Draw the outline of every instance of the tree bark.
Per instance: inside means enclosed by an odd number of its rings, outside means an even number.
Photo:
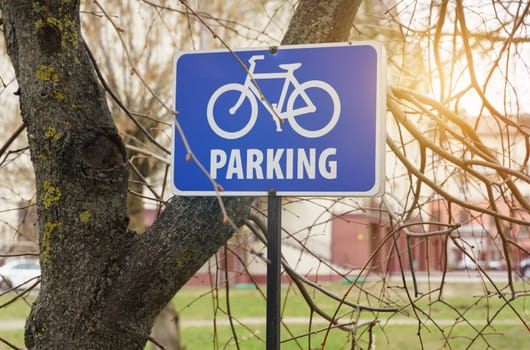
[[[128,230],[127,199],[128,173],[126,152],[109,112],[102,89],[98,82],[82,41],[79,20],[79,1],[70,0],[56,1],[2,0],[0,6],[8,51],[15,69],[20,89],[20,108],[27,132],[36,179],[38,218],[42,275],[41,290],[26,324],[25,341],[28,349],[143,349],[155,317],[174,295],[193,275],[232,235],[233,227],[224,224],[217,198],[198,198],[176,197],[168,202],[161,216],[145,234],[138,235]],[[331,1],[324,6],[321,1],[300,1],[284,43],[347,40],[356,8],[351,1]],[[240,225],[248,213],[252,198],[224,198],[225,207],[234,223]]]
[[[332,0],[328,1],[310,0],[300,0],[282,42],[283,45],[310,43],[343,42],[349,40],[350,32],[358,9],[362,1],[360,0]]]

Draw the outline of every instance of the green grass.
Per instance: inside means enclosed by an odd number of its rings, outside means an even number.
[[[483,297],[484,292],[479,284],[475,285],[466,283],[447,285],[447,296],[439,299],[437,293],[419,295],[414,303],[417,308],[411,307],[406,295],[402,289],[386,291],[385,302],[390,306],[402,306],[398,313],[378,314],[363,311],[361,319],[368,321],[378,317],[380,321],[373,330],[374,339],[378,349],[421,349],[422,343],[424,349],[467,349],[488,349],[524,349],[530,341],[530,332],[524,328],[520,317],[528,322],[530,318],[530,298],[521,296],[509,302],[499,297]],[[229,318],[226,316],[228,308],[225,290],[216,291],[216,299],[204,289],[189,288],[180,292],[174,299],[180,313],[183,327],[183,343],[188,345],[188,349],[224,349],[236,349],[231,329],[221,323]],[[231,315],[236,319],[252,317],[265,318],[266,303],[261,293],[255,290],[244,290],[230,289],[229,300]],[[261,325],[247,328],[236,326],[236,333],[240,341],[240,349],[264,349],[265,327]],[[282,308],[284,317],[309,317],[310,311],[302,297],[291,290],[283,289],[282,299],[285,303]],[[282,349],[317,349],[324,338],[323,332],[314,335],[301,337],[298,341],[283,342]],[[334,330],[328,335],[325,349],[351,349],[351,335],[340,330]],[[382,290],[373,286],[362,286],[367,293],[356,291],[349,293],[347,299],[353,302],[376,304],[376,294]],[[331,315],[336,311],[339,303],[316,292],[312,294],[316,304]],[[187,320],[207,319],[212,320],[206,327],[185,327]],[[307,325],[289,325],[292,335],[302,335],[308,333]],[[337,284],[328,286],[336,295],[344,296],[349,286]],[[364,328],[358,331],[357,340],[366,346],[369,338],[368,331]],[[312,331],[327,327],[323,322],[313,325]],[[215,335],[213,329],[213,312],[218,322]],[[282,331],[282,340],[290,337],[285,327]],[[421,286],[420,290],[428,290],[426,286]],[[341,307],[339,314],[347,310]],[[521,284],[519,290],[525,289]],[[417,317],[422,321],[420,326]]]
[[[526,349],[530,340],[529,332],[519,326],[503,325],[487,330],[484,338],[478,338],[468,349],[486,349],[488,344],[494,349]],[[237,349],[229,326],[220,326],[216,327],[217,339],[214,340],[214,330],[212,326],[205,327],[189,327],[182,330],[182,343],[186,345],[188,349],[215,349],[214,341],[218,344],[218,349]],[[390,325],[383,328],[377,327],[374,331],[374,342],[377,350],[408,350],[421,348],[417,334],[417,326]],[[450,345],[444,345],[445,341],[438,332],[429,332],[433,329],[422,329],[421,336],[424,349],[432,350],[439,349],[467,349],[470,343],[470,338],[477,335],[468,326],[457,326],[449,333],[447,341]],[[247,327],[235,326],[240,348],[246,350],[263,350],[265,346],[265,326],[259,326]],[[285,341],[292,336],[284,329],[282,333],[282,350],[309,349],[318,349],[324,338],[324,332],[320,332],[309,337],[303,337],[297,340]],[[351,336],[343,332],[335,330],[330,333],[324,349],[330,350],[343,349],[350,349]],[[0,337],[18,346],[23,345],[23,330],[1,330]],[[307,326],[290,326],[290,331],[296,335],[307,334]],[[368,336],[366,332],[360,334],[360,344],[366,347]],[[322,326],[312,328],[316,331],[324,329]],[[0,344],[0,349],[7,348]]]
[[[14,345],[20,348],[22,348],[24,343],[24,331],[22,330],[0,330],[0,338],[8,341],[9,343]],[[5,349],[10,349],[12,348],[6,346],[4,342],[0,341],[0,349],[4,350]]]
[[[530,341],[530,334],[518,317],[530,322],[530,297],[522,295],[508,304],[504,299],[497,297],[481,297],[484,292],[479,284],[450,284],[442,299],[438,301],[438,293],[419,294],[415,301],[416,309],[411,307],[403,288],[365,284],[358,286],[334,284],[325,286],[339,296],[345,295],[349,288],[354,287],[347,295],[348,301],[377,306],[401,306],[398,313],[375,313],[365,311],[361,313],[361,322],[378,320],[372,331],[372,337],[377,349],[422,349],[462,349],[525,349]],[[174,302],[180,314],[182,342],[189,349],[237,349],[231,328],[226,324],[228,309],[234,318],[235,332],[240,349],[249,350],[265,349],[265,323],[239,324],[237,320],[256,318],[264,321],[266,312],[265,287],[261,292],[255,289],[230,289],[228,300],[226,289],[210,291],[204,288],[186,288],[175,297]],[[352,334],[332,328],[326,338],[328,323],[315,316],[311,330],[307,323],[302,324],[295,322],[282,326],[282,350],[301,349],[320,349],[322,341],[326,340],[324,349],[351,349]],[[285,287],[282,291],[282,314],[289,321],[292,317],[308,318],[311,312],[299,292]],[[0,309],[0,320],[23,319],[29,314],[31,299],[24,300],[20,299]],[[326,312],[333,314],[340,304],[316,291],[310,290],[312,299]],[[17,330],[0,330],[0,337],[20,347],[23,343],[23,329]],[[368,327],[359,327],[355,338],[365,349],[370,337]],[[346,313],[347,308],[342,306],[337,314],[344,316],[343,321],[356,316]],[[0,297],[0,304],[5,305],[13,295]],[[199,325],[190,326],[186,321],[207,320]],[[528,285],[517,285],[518,290],[528,290]],[[430,288],[423,284],[419,290],[424,293]],[[8,348],[0,343],[0,349]],[[383,298],[383,303],[377,302]],[[217,323],[214,327],[214,317]]]
[[[431,332],[427,329],[423,329],[421,333],[421,339],[424,349],[467,349],[486,349],[488,345],[494,349],[525,349],[530,339],[527,331],[519,327],[505,325],[486,331],[484,337],[478,337],[472,344],[470,339],[475,335],[465,326],[459,326],[450,332],[445,340],[439,333]],[[196,327],[183,330],[182,335],[183,344],[186,344],[188,349],[237,349],[234,338],[228,326],[216,327],[216,337],[212,327]],[[373,332],[372,342],[376,345],[376,349],[401,350],[420,349],[421,345],[417,336],[417,327],[413,326],[392,325],[382,328],[377,326]],[[265,348],[265,326],[246,328],[236,326],[236,331],[240,349],[249,350],[260,350]],[[305,336],[295,340],[287,340],[293,337],[284,329],[282,333],[282,350],[308,349],[320,349],[326,333],[323,331],[310,336]],[[324,349],[332,350],[341,349],[351,349],[352,336],[342,331],[335,330],[330,332],[325,343]],[[308,334],[307,326],[290,326],[291,332],[296,335]],[[368,332],[359,332],[358,340],[360,345],[366,348],[369,340]],[[324,330],[322,326],[315,330]]]
[[[499,320],[516,318],[516,312],[526,319],[530,318],[530,298],[522,296],[510,301],[496,297],[482,297],[477,293],[468,295],[469,285],[455,285],[450,287],[459,291],[461,295],[454,295],[438,299],[436,295],[426,295],[418,297],[413,304],[428,314],[421,317],[430,317],[436,319],[452,319],[463,318],[477,320],[485,319],[489,316]],[[175,304],[183,319],[211,319],[215,311],[219,317],[225,315],[230,307],[231,314],[236,318],[265,317],[266,302],[262,294],[256,290],[247,290],[230,289],[228,299],[224,289],[217,292],[213,299],[213,293],[201,288],[188,288],[180,292],[174,299]],[[347,300],[352,302],[375,306],[397,307],[401,310],[397,314],[389,313],[393,318],[400,317],[408,318],[415,317],[414,310],[407,299],[402,296],[385,298],[386,304],[382,305],[375,302],[375,298],[355,297],[350,293]],[[304,317],[309,315],[310,310],[303,298],[299,293],[284,289],[282,293],[282,314],[286,316]],[[319,293],[314,293],[312,296],[316,305],[328,313],[333,314],[341,304]],[[332,285],[330,287],[336,295],[343,296],[348,286]],[[347,310],[346,306],[340,306],[339,314]]]
[[[0,320],[21,319],[25,319],[30,311],[31,305],[35,298],[31,296],[29,297],[19,298],[13,301],[14,295],[10,294],[0,296]]]

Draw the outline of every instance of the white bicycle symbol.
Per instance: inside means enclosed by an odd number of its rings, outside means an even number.
[[[265,55],[254,55],[249,60],[249,72],[243,84],[237,83],[229,83],[221,86],[211,95],[207,107],[207,120],[212,130],[218,135],[226,139],[237,139],[247,134],[252,128],[257,120],[258,112],[257,101],[260,101],[271,115],[276,127],[277,132],[282,131],[281,125],[283,120],[287,120],[295,132],[302,136],[309,138],[315,138],[325,135],[335,127],[340,115],[341,106],[338,94],[333,87],[324,81],[312,80],[300,83],[294,75],[294,71],[301,67],[302,63],[291,63],[278,65],[284,72],[266,73],[254,73],[257,60],[263,60]],[[239,93],[239,97],[233,106],[228,109],[229,115],[235,115],[246,99],[250,104],[250,114],[243,127],[233,131],[228,131],[219,126],[214,110],[217,101],[227,92],[234,92]],[[295,118],[305,114],[317,112],[317,108],[305,91],[312,88],[321,89],[327,93],[331,99],[333,107],[329,119],[324,126],[314,130],[306,129]],[[277,103],[270,104],[264,99],[260,98],[260,92],[253,82],[251,76],[255,81],[259,79],[284,79],[283,85],[279,99]],[[304,104],[300,107],[294,105],[299,96]],[[287,92],[291,84],[293,88],[287,99],[287,104],[284,110]],[[319,118],[325,116],[318,114]]]

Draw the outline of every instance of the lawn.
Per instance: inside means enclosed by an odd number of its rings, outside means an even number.
[[[454,320],[458,319],[485,320],[489,317],[498,320],[514,320],[518,317],[516,313],[525,319],[530,319],[530,298],[522,295],[508,303],[509,295],[504,299],[497,297],[486,297],[470,283],[449,285],[451,296],[440,298],[434,293],[420,295],[414,299],[415,308],[411,307],[411,303],[405,296],[403,291],[386,293],[385,297],[377,297],[384,302],[376,302],[375,293],[380,291],[373,286],[361,286],[351,291],[345,299],[351,302],[366,305],[388,308],[399,307],[399,312],[390,312],[384,317],[382,313],[377,313],[378,317],[396,319],[433,319]],[[266,303],[265,296],[265,289],[228,289],[228,299],[226,289],[208,290],[200,288],[188,288],[178,293],[174,300],[177,309],[184,320],[212,319],[212,315],[223,318],[229,311],[234,318],[265,317]],[[301,294],[292,288],[282,288],[282,313],[284,317],[308,317],[310,310]],[[340,305],[339,314],[344,314],[349,309],[338,302],[320,293],[314,291],[310,296],[323,311],[333,314]],[[325,286],[336,295],[343,297],[351,286],[339,284],[334,284]],[[364,312],[360,315],[362,319],[375,317],[373,312]],[[521,286],[520,291],[525,287]]]
[[[27,296],[18,298],[13,302],[14,295],[10,294],[0,296],[0,320],[23,319],[29,314],[31,306],[35,298],[32,296]]]
[[[365,325],[358,327],[355,339],[365,350],[370,339],[376,345],[376,349],[422,349],[463,349],[525,349],[530,342],[530,333],[523,324],[522,319],[528,323],[530,316],[530,298],[522,295],[508,304],[504,299],[497,297],[484,298],[481,286],[468,283],[448,285],[447,296],[439,299],[437,293],[424,293],[430,286],[420,286],[421,293],[414,298],[403,289],[366,283],[358,286],[337,283],[325,286],[339,297],[347,294],[346,301],[367,305],[389,307],[401,306],[398,312],[382,312],[362,311],[358,322]],[[227,289],[210,290],[203,288],[186,288],[175,297],[174,302],[180,314],[182,342],[189,349],[230,349],[261,350],[265,348],[265,289]],[[329,329],[329,322],[314,314],[311,327],[307,321],[311,313],[301,294],[296,289],[285,287],[282,291],[282,350],[297,349],[321,349],[325,339],[324,349],[352,349],[352,334],[335,328]],[[342,305],[338,310],[339,303],[315,290],[310,290],[310,296],[325,313],[341,315],[341,322],[354,321],[359,315]],[[0,321],[22,319],[27,315],[32,299],[18,300],[0,309]],[[18,346],[23,344],[23,329],[13,330],[0,330],[1,337]],[[9,301],[10,296],[1,296],[0,302],[3,306]],[[409,298],[413,298],[416,307],[410,307]],[[233,329],[230,325],[229,312],[232,316]],[[0,344],[0,349],[10,349],[4,344]],[[521,291],[529,286],[519,286]],[[368,323],[374,324],[369,331]]]
[[[217,338],[214,342],[214,328],[209,326],[201,327],[185,327],[182,332],[182,343],[186,345],[188,349],[237,349],[229,326],[220,326],[216,328]],[[374,333],[374,341],[377,350],[408,350],[421,348],[417,336],[417,327],[408,325],[394,325],[383,328],[375,328]],[[529,333],[520,326],[503,325],[489,331],[485,338],[492,349],[526,349],[530,340]],[[425,349],[431,350],[438,349],[466,349],[469,343],[469,331],[467,327],[462,326],[455,329],[448,342],[451,346],[447,345],[444,347],[444,340],[437,334],[430,333],[427,329],[422,332],[422,342]],[[263,350],[265,346],[265,326],[247,328],[240,326],[236,326],[240,350]],[[297,341],[282,341],[281,350],[297,349],[318,349],[323,337],[323,332],[309,337],[305,337]],[[341,349],[350,349],[351,337],[343,332],[335,331],[329,335],[325,348],[330,350]],[[0,336],[18,346],[23,345],[23,330],[5,330],[0,332]],[[468,349],[487,349],[485,339],[479,339]],[[293,333],[300,334],[307,333],[307,327],[298,325],[290,328]],[[285,330],[282,335],[283,340],[291,338]],[[367,339],[361,338],[361,345],[366,345]],[[1,343],[0,349],[9,349]],[[319,326],[316,330],[324,328]]]
[[[437,333],[429,333],[429,330],[423,330],[421,337],[423,348],[428,350],[441,349],[487,349],[489,344],[490,349],[526,349],[529,343],[530,336],[524,328],[507,325],[503,325],[489,331],[483,338],[479,338],[469,346],[471,332],[465,327],[457,327],[446,341]],[[217,338],[214,338],[214,329],[210,327],[199,327],[185,328],[182,333],[182,343],[187,345],[187,349],[237,349],[229,326],[221,326],[216,328]],[[393,325],[382,328],[376,328],[373,333],[373,341],[376,349],[401,350],[422,349],[417,334],[417,327],[408,325]],[[265,346],[265,326],[249,328],[235,326],[238,337],[239,348],[246,350],[263,350]],[[310,349],[319,349],[324,338],[324,331],[308,337],[287,341],[291,336],[284,330],[282,334],[281,350]],[[343,332],[334,331],[329,334],[324,350],[346,349],[351,349],[351,336]],[[296,334],[307,334],[307,327],[300,326],[289,327]],[[360,344],[365,350],[368,342],[368,335],[361,335]],[[317,326],[317,330],[323,328]]]
[[[354,286],[347,300],[375,306],[378,298],[388,307],[400,305],[399,312],[385,313],[361,312],[360,323],[378,320],[372,330],[372,341],[378,349],[422,349],[446,349],[524,349],[530,341],[530,333],[523,324],[522,319],[528,323],[530,316],[530,297],[520,296],[510,302],[498,297],[484,297],[484,286],[479,284],[455,283],[447,285],[442,298],[436,293],[419,293],[414,302],[415,308],[411,307],[407,293],[402,289],[386,290],[385,297],[380,299],[381,286],[370,285]],[[266,306],[264,291],[231,289],[227,291],[222,289],[212,291],[191,288],[181,291],[174,301],[181,315],[183,343],[188,345],[188,349],[238,349],[234,341],[237,336],[240,349],[264,349],[265,325],[247,324],[258,319],[264,322]],[[310,315],[310,310],[300,294],[293,289],[284,288],[282,292],[283,307],[282,312],[285,322],[282,327],[282,349],[319,349],[330,323],[315,315],[310,329],[307,321],[301,322],[301,318],[307,319]],[[351,349],[352,335],[334,328],[327,337],[324,349]],[[313,290],[311,296],[325,312],[332,314],[337,310],[339,303]],[[367,327],[359,327],[356,338],[365,349],[370,337]],[[342,297],[350,286],[341,284],[325,286]],[[337,314],[344,316],[343,323],[355,316],[342,306]],[[233,318],[235,333],[228,325],[228,309]],[[198,326],[192,320],[210,320],[206,325]],[[419,285],[419,291],[431,290],[429,285]],[[517,285],[521,291],[529,286]]]

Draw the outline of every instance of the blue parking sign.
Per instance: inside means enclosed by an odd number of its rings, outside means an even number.
[[[176,60],[175,108],[178,113],[176,117],[182,134],[175,127],[172,160],[172,180],[177,193],[183,195],[215,195],[217,187],[225,195],[265,195],[272,189],[279,195],[316,196],[378,196],[384,191],[384,160],[385,60],[383,46],[373,42],[283,46],[273,49],[261,49],[230,51],[225,50],[190,52],[180,53]]]

